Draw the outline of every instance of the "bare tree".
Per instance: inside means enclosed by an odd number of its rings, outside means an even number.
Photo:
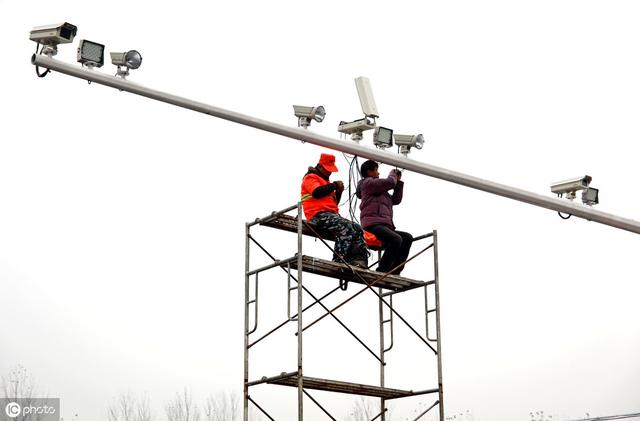
[[[360,397],[353,405],[353,406],[349,411],[348,417],[346,419],[349,421],[369,421],[379,414],[381,408],[377,405],[375,405],[370,401],[366,400],[364,397]]]
[[[107,421],[152,421],[153,419],[150,407],[149,399],[147,395],[143,395],[138,398],[134,397],[131,393],[123,393],[110,404],[107,409]]]
[[[193,403],[193,399],[190,392],[185,388],[182,394],[176,392],[176,397],[165,406],[165,410],[168,421],[200,421],[200,412],[197,406]]]
[[[18,364],[11,370],[7,376],[2,376],[1,386],[2,394],[5,399],[20,400],[25,406],[29,406],[33,405],[36,398],[37,390],[37,385],[32,376],[28,375],[26,368]],[[44,415],[40,414],[29,414],[25,416],[21,414],[13,420],[18,421],[40,421]]]
[[[150,403],[149,396],[145,394],[139,398],[136,410],[136,421],[153,421],[152,413],[150,407]]]
[[[228,393],[224,392],[220,392],[215,395],[212,395],[208,397],[205,403],[205,421],[239,421],[242,415],[240,402],[238,394],[235,392]]]
[[[26,368],[20,365],[16,365],[10,372],[8,376],[2,376],[2,390],[4,398],[9,399],[31,399],[35,395],[37,387],[32,377],[28,376]]]

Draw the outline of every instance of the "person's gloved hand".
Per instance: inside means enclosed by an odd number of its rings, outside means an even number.
[[[402,172],[401,171],[397,169],[393,169],[392,172],[393,173],[394,173],[397,179],[400,180],[402,175]]]
[[[340,192],[344,191],[344,185],[342,181],[338,180],[336,181],[333,182],[333,183],[336,188],[336,191]]]

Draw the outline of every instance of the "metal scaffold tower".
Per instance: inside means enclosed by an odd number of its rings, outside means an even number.
[[[433,409],[438,407],[440,421],[444,420],[439,291],[437,231],[432,232],[415,238],[413,242],[426,239],[432,242],[407,259],[407,263],[429,250],[433,253],[433,279],[424,281],[354,267],[347,264],[323,259],[303,254],[303,236],[310,236],[320,240],[330,251],[334,252],[328,242],[333,240],[333,236],[303,219],[300,203],[246,224],[245,245],[244,400],[244,421],[249,421],[249,402],[269,419],[274,420],[266,408],[254,400],[249,392],[254,386],[270,384],[297,388],[297,421],[304,421],[303,405],[305,396],[331,420],[337,420],[308,390],[314,390],[380,398],[380,411],[372,420],[387,421],[387,400],[423,395],[433,395],[433,402],[413,420],[419,420]],[[308,376],[303,371],[303,334],[324,317],[331,317],[379,362],[379,385],[369,385]],[[426,352],[433,356],[437,374],[437,387],[417,391],[388,388],[385,383],[386,364],[385,357],[393,347],[394,320],[398,319],[424,344]],[[297,323],[297,370],[270,377],[250,378],[250,353],[253,347],[289,323]],[[277,268],[286,272],[287,292],[287,319],[257,337],[259,298],[259,274]],[[336,314],[336,310],[364,292],[376,294],[378,303],[379,350],[374,351],[349,328]],[[279,260],[252,235],[251,228],[261,226],[297,234],[297,251],[293,256]],[[420,288],[424,290],[424,334],[419,332],[394,308],[393,297],[397,294]],[[303,282],[303,274],[311,274],[339,280],[339,285],[318,298]],[[364,286],[334,307],[330,309],[323,301],[338,290],[345,290],[347,281]],[[271,260],[269,264],[256,268],[251,267],[252,248],[257,248]],[[317,305],[324,310],[321,317],[303,325],[303,313]],[[291,294],[295,291],[297,298],[297,310],[292,312]],[[303,298],[306,294],[312,301],[303,307]],[[288,215],[296,209],[297,215]]]

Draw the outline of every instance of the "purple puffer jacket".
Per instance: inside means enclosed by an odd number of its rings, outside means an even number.
[[[357,186],[356,193],[357,197],[361,199],[360,210],[360,219],[361,225],[365,228],[374,225],[383,224],[395,229],[393,222],[393,205],[399,204],[402,199],[404,182],[397,179],[395,170],[392,170],[387,178],[379,178],[367,177],[360,180]],[[387,192],[393,188],[393,196]]]

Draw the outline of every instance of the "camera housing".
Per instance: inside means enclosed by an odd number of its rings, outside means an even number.
[[[65,43],[71,43],[77,33],[77,27],[67,22],[62,23],[39,26],[33,28],[30,32],[30,40],[49,46],[54,46]]]
[[[567,194],[572,194],[575,198],[575,192],[581,190],[588,188],[591,181],[592,181],[592,177],[588,175],[584,176],[556,182],[551,184],[551,192],[558,195]]]
[[[349,122],[342,121],[339,123],[338,130],[340,132],[351,136],[353,141],[358,141],[362,140],[362,135],[363,131],[369,130],[375,128],[375,119],[371,117],[366,117],[361,119],[360,119]]]

